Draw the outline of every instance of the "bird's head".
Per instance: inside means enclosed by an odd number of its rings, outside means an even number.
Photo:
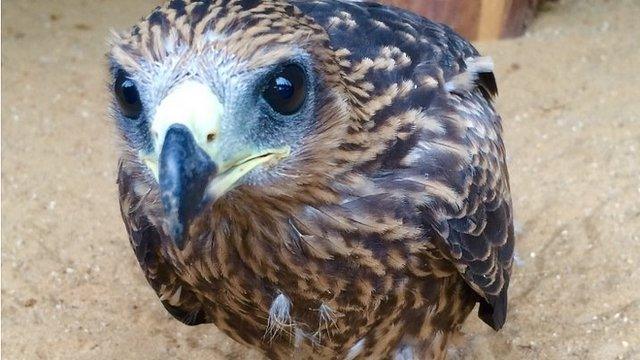
[[[276,1],[172,1],[157,9],[129,32],[115,35],[110,56],[113,98],[112,108],[129,162],[138,166],[140,176],[158,191],[163,207],[167,231],[181,249],[188,237],[190,224],[217,201],[233,201],[233,194],[250,193],[283,198],[307,197],[320,201],[332,192],[322,190],[345,161],[336,152],[351,126],[350,107],[339,65],[340,55],[330,48],[326,32],[288,3]]]

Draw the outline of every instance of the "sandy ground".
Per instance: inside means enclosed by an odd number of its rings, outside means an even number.
[[[501,94],[498,104],[504,118],[518,231],[519,259],[510,291],[511,299],[509,321],[503,330],[495,334],[474,317],[467,322],[467,356],[479,359],[640,359],[640,89],[640,0],[564,0],[545,9],[526,37],[515,40],[479,44],[482,51],[495,57]],[[125,28],[154,6],[156,1],[6,1],[2,3],[2,356],[6,359],[158,359],[163,358],[192,359],[256,358],[257,354],[241,349],[211,326],[188,328],[169,317],[142,276],[126,238],[118,211],[115,182],[116,155],[114,130],[106,114],[105,39],[109,28]]]

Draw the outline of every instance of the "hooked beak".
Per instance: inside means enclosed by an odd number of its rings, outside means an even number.
[[[182,250],[188,238],[190,225],[206,208],[235,186],[243,176],[259,165],[289,156],[289,147],[256,151],[250,144],[234,143],[232,130],[223,131],[221,123],[224,112],[224,106],[208,86],[196,80],[190,79],[178,84],[161,102],[157,108],[150,129],[155,142],[154,151],[150,153],[141,153],[141,157],[158,181],[164,210],[169,232],[176,246]]]
[[[167,130],[159,161],[158,178],[162,202],[166,218],[168,219],[170,235],[179,249],[183,249],[185,244],[185,233],[186,227],[203,208],[203,194],[211,178],[216,175],[217,167],[207,154],[196,144],[192,135],[185,125],[175,124]]]
[[[236,185],[243,176],[259,165],[284,158],[289,154],[289,147],[253,153],[243,152],[246,156],[236,156],[234,161],[216,163],[196,142],[193,136],[187,127],[181,124],[172,124],[167,131],[159,158],[158,171],[158,179],[162,202],[171,238],[180,250],[184,249],[188,235],[189,226],[196,217],[208,206]]]

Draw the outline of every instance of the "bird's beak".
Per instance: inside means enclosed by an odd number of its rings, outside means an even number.
[[[191,81],[185,83],[178,87],[162,101],[153,120],[151,130],[155,137],[156,147],[161,153],[142,154],[145,163],[155,176],[158,182],[169,233],[178,248],[183,250],[189,233],[189,226],[205,209],[235,186],[243,176],[260,165],[279,160],[289,155],[289,147],[273,149],[256,149],[250,144],[235,143],[228,137],[234,135],[222,133],[220,124],[223,111],[222,105],[211,91],[202,84]]]
[[[179,124],[174,124],[167,130],[159,160],[158,179],[163,207],[168,221],[170,235],[180,250],[184,248],[187,227],[193,219],[204,207],[203,194],[210,181],[217,174],[217,167],[211,159],[196,143],[191,133],[186,126]]]

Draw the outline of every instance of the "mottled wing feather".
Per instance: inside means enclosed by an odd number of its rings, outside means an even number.
[[[431,117],[441,119],[449,130],[442,137],[422,137],[410,152],[413,168],[396,171],[395,178],[410,182],[420,175],[425,176],[422,181],[427,184],[427,200],[418,206],[425,227],[434,229],[438,235],[434,240],[440,250],[457,268],[471,288],[480,295],[480,306],[479,317],[495,329],[501,328],[506,318],[508,288],[514,250],[513,219],[504,148],[501,138],[500,119],[480,89],[460,95],[435,97],[428,111]]]
[[[475,126],[468,131],[465,144],[472,154],[472,161],[461,173],[460,182],[452,184],[455,189],[467,195],[460,210],[447,212],[441,216],[440,221],[447,220],[442,234],[450,254],[466,280],[482,297],[479,315],[484,321],[496,329],[501,328],[505,321],[507,308],[507,291],[512,264],[514,244],[513,221],[504,149],[500,135],[500,119],[478,95],[470,96],[476,107],[482,107],[483,111],[461,114],[465,120],[472,122]]]
[[[388,173],[381,177],[394,186],[411,183],[416,177],[427,175],[427,182],[442,191],[437,194],[429,194],[430,200],[419,207],[425,225],[431,227],[440,235],[437,240],[440,251],[455,264],[470,287],[481,296],[479,316],[496,330],[504,324],[507,307],[507,290],[512,263],[514,244],[512,216],[504,149],[501,138],[501,122],[490,101],[498,92],[493,72],[479,72],[473,86],[451,94],[443,91],[444,83],[467,70],[466,60],[480,55],[471,45],[448,28],[401,9],[365,2],[315,0],[311,1],[295,1],[296,5],[326,29],[335,49],[348,49],[350,64],[359,64],[368,59],[379,61],[382,48],[397,48],[411,60],[402,67],[399,59],[392,68],[372,68],[363,81],[373,85],[372,94],[380,93],[391,84],[409,80],[419,83],[424,78],[430,78],[439,83],[441,87],[419,88],[375,113],[371,120],[375,127],[416,106],[422,106],[431,119],[440,119],[445,132],[437,137],[432,133],[423,133],[395,143],[389,150],[372,161],[374,165],[361,167],[363,172],[381,168]],[[412,167],[399,169],[400,159],[414,152]],[[424,145],[424,151],[416,150],[419,145]],[[456,195],[448,195],[452,189]]]
[[[144,200],[145,194],[138,194],[133,188],[133,181],[134,173],[128,169],[125,163],[121,161],[119,165],[118,180],[121,213],[129,238],[132,248],[148,282],[158,295],[163,305],[172,316],[188,325],[196,325],[209,322],[206,318],[199,301],[193,293],[185,290],[186,288],[177,277],[170,264],[166,263],[165,257],[161,256],[161,233],[152,225],[141,204]]]
[[[456,266],[471,288],[481,296],[479,317],[495,329],[501,328],[505,321],[507,308],[507,294],[514,250],[513,220],[504,148],[501,138],[500,119],[481,90],[477,89],[473,92],[437,100],[430,111],[436,116],[449,119],[449,126],[464,126],[464,131],[457,134],[453,131],[445,135],[448,146],[456,150],[436,146],[428,151],[423,151],[415,161],[423,161],[420,170],[440,189],[429,194],[429,201],[420,207],[427,225],[435,229],[440,236],[436,240],[438,247]],[[441,140],[432,140],[431,144],[436,144]],[[424,140],[429,147],[430,139]]]
[[[415,162],[423,161],[419,166],[421,173],[426,174],[437,190],[430,193],[428,202],[420,207],[427,225],[433,227],[440,236],[435,240],[440,250],[454,263],[471,288],[481,296],[479,317],[495,329],[501,328],[506,318],[507,304],[507,294],[514,250],[514,240],[511,202],[505,158],[505,152],[501,137],[501,119],[495,112],[485,91],[480,86],[469,92],[439,97],[433,101],[429,112],[433,117],[442,119],[449,131],[441,138],[423,139],[421,144],[426,149],[413,157]]]

